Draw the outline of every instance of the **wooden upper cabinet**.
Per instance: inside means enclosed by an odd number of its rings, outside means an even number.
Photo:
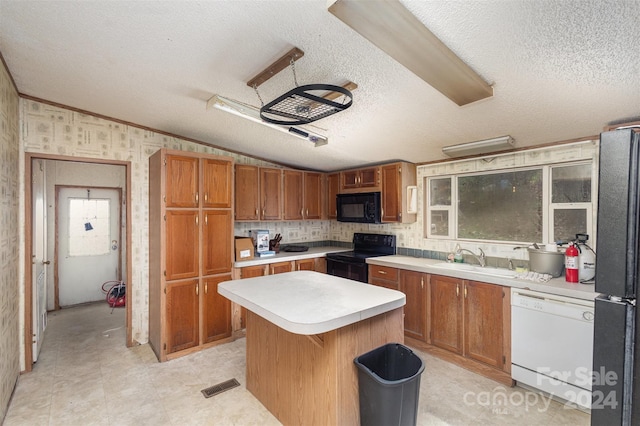
[[[434,345],[458,354],[462,354],[463,350],[462,343],[462,321],[463,285],[462,280],[450,277],[436,275],[432,275],[430,279],[431,343]]]
[[[207,343],[231,336],[232,331],[231,322],[231,304],[230,300],[219,294],[217,290],[219,282],[231,280],[231,275],[221,275],[223,276],[212,277],[204,279],[203,316],[203,342]]]
[[[502,368],[504,363],[503,354],[503,287],[496,285],[471,281],[465,284],[464,294],[465,302],[464,314],[465,322],[465,332],[464,336],[466,356],[497,368]]]
[[[194,279],[168,284],[166,288],[166,303],[167,345],[166,352],[171,353],[197,346],[199,345],[199,297],[198,280]]]
[[[282,170],[274,168],[260,168],[260,216],[261,220],[282,220]]]
[[[241,220],[258,221],[260,218],[260,208],[259,167],[256,166],[235,164],[235,202],[234,207],[236,220]]]
[[[327,211],[329,219],[337,219],[337,195],[340,190],[340,173],[333,173],[328,175],[327,180]]]
[[[402,211],[401,182],[401,167],[396,164],[393,164],[381,167],[382,181],[381,199],[382,205],[382,222],[397,222],[401,220]]]
[[[364,189],[368,188],[372,190],[380,186],[380,167],[371,167],[368,168],[352,170],[341,172],[342,179],[341,180],[341,190]]]
[[[203,190],[202,188],[203,207],[208,208],[231,208],[232,204],[232,195],[233,191],[231,177],[233,174],[231,170],[232,164],[230,161],[211,159],[202,159],[203,177]]]
[[[323,186],[322,184],[323,174],[312,172],[304,172],[304,218],[313,220],[322,219],[323,211],[323,207],[322,202],[323,198],[322,190]]]
[[[230,273],[232,268],[233,256],[234,256],[229,236],[233,234],[233,222],[230,210],[203,210],[203,251],[202,255],[203,269],[202,275],[210,275],[226,273]]]
[[[199,171],[198,167],[199,163],[199,158],[176,155],[166,155],[166,207],[178,207],[197,208],[199,205],[199,195],[198,191],[199,187]]]
[[[415,164],[402,162],[386,165],[381,167],[382,182],[381,186],[382,222],[391,222],[412,223],[416,221],[417,215],[415,212],[409,213],[408,206],[409,203],[407,189],[409,186],[416,185],[416,168]]]
[[[195,277],[199,276],[199,210],[167,210],[165,215],[166,225],[166,277],[167,281]]]
[[[290,170],[284,170],[283,174],[284,184],[284,220],[300,220],[304,219],[303,190],[304,173],[302,171]]]

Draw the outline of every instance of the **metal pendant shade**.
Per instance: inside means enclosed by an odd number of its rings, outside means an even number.
[[[353,97],[350,91],[343,87],[326,84],[311,84],[296,87],[263,106],[260,110],[260,116],[263,120],[273,124],[282,125],[304,125],[319,120],[349,108],[352,104]],[[339,97],[344,97],[344,102],[340,103],[332,100]],[[322,96],[317,95],[311,92],[320,92]]]

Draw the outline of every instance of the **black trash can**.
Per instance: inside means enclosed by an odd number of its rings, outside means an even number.
[[[424,369],[424,364],[421,358],[416,355],[407,347],[398,343],[389,343],[357,357],[354,362],[358,368],[359,398],[360,412],[360,425],[367,426],[416,425],[420,383],[420,376]]]

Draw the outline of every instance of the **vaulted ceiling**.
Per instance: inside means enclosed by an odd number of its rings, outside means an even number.
[[[446,1],[400,0],[403,5],[494,88],[494,97],[460,107],[328,12],[328,0],[268,1],[81,1],[0,0],[0,49],[21,94],[137,124],[283,164],[324,171],[329,171],[398,159],[421,163],[445,158],[441,151],[443,146],[510,134],[519,148],[599,134],[607,123],[640,119],[640,3],[636,0],[544,0]],[[294,65],[298,84],[356,82],[352,107],[307,127],[328,137],[330,143],[322,147],[219,110],[206,108],[207,100],[216,94],[260,107],[258,94],[245,83],[295,45],[305,53]],[[292,71],[286,68],[258,88],[265,103],[294,87]]]

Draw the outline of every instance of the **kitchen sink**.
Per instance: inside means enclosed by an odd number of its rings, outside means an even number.
[[[478,265],[475,265],[463,263],[458,263],[440,262],[430,265],[432,267],[445,269],[449,270],[456,271],[472,272],[476,274],[503,277],[508,277],[515,278],[517,272],[502,268],[486,267],[482,267]]]

